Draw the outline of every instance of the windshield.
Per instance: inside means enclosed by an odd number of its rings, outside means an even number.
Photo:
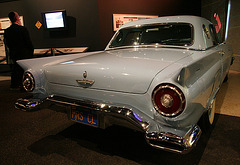
[[[146,45],[152,45],[150,44],[159,45],[169,45],[182,46],[186,46],[191,45],[193,40],[192,27],[190,24],[186,23],[168,23],[170,24],[152,25],[144,26],[140,27],[136,27],[121,29],[115,37],[110,46],[111,48],[116,47],[125,46]]]

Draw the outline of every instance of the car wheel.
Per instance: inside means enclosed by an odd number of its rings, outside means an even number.
[[[209,108],[202,116],[199,122],[199,124],[203,132],[207,132],[210,131],[213,125],[215,116],[215,105],[216,99],[214,99],[211,104]]]

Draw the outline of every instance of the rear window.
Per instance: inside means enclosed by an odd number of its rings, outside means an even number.
[[[154,44],[165,45],[186,46],[191,45],[193,41],[193,32],[192,25],[187,23],[169,23],[171,24],[152,25],[144,26],[140,27],[128,28],[123,29],[118,32],[111,44],[110,47],[130,46],[139,45],[150,45]]]

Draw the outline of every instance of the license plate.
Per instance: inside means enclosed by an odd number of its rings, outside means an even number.
[[[71,115],[70,117],[72,121],[73,119],[73,121],[89,125],[93,126],[98,127],[98,118],[97,114],[96,114],[92,111],[91,110],[79,109],[75,107],[72,107],[71,110]]]

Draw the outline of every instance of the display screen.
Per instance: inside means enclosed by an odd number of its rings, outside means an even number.
[[[43,17],[45,25],[45,28],[48,29],[58,29],[65,28],[66,26],[66,12],[64,11],[57,11],[53,12],[49,12],[43,13]]]

